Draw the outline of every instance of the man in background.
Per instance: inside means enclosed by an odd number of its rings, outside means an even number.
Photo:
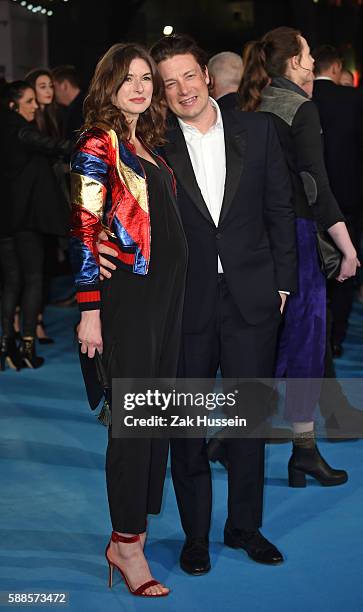
[[[339,86],[342,72],[342,62],[339,52],[333,47],[326,45],[316,50],[314,54],[315,62],[315,77],[313,92],[313,100],[318,108],[323,132],[325,161],[331,187],[334,194],[344,215],[353,242],[357,247],[359,210],[361,199],[360,177],[362,165],[363,139],[362,126],[361,100],[355,88]],[[340,357],[343,351],[342,346],[346,331],[353,300],[354,288],[354,279],[352,278],[342,283],[332,281],[328,283],[328,293],[332,315],[332,348],[334,357]]]
[[[65,138],[75,141],[77,138],[78,132],[83,123],[83,104],[85,95],[80,86],[80,81],[74,66],[66,65],[55,67],[52,71],[54,86],[55,96],[58,103],[66,108],[65,123]]]
[[[333,47],[326,45],[319,48],[314,52],[316,76],[313,89],[313,100],[318,106],[323,132],[325,159],[330,185],[342,211],[345,215],[348,229],[356,245],[358,239],[360,210],[362,206],[362,191],[360,183],[360,170],[362,164],[363,141],[361,103],[361,97],[358,91],[352,87],[342,87],[342,62],[339,52]],[[336,378],[333,356],[338,358],[342,353],[342,344],[346,331],[354,293],[354,279],[349,279],[341,283],[332,280],[328,282],[327,345],[324,381],[319,402],[321,413],[324,418],[328,437],[332,440],[344,439],[346,433],[350,438],[353,431],[359,435],[363,430],[363,413],[351,405]],[[350,74],[353,83],[353,75],[347,71],[343,71]]]
[[[349,70],[344,68],[341,72],[340,80],[339,84],[343,86],[352,87],[354,87],[354,77],[353,73]]]
[[[220,109],[235,109],[238,105],[238,96],[237,92],[242,78],[243,70],[243,63],[242,59],[238,54],[228,51],[224,51],[213,56],[209,61],[208,66],[208,70],[210,78],[210,93],[213,98],[218,101]]]

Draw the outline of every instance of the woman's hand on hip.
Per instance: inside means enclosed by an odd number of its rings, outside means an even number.
[[[88,311],[82,311],[81,320],[78,329],[78,340],[81,345],[81,352],[88,355],[88,357],[93,358],[97,349],[100,355],[103,351],[103,345],[101,329],[100,310],[92,310]]]

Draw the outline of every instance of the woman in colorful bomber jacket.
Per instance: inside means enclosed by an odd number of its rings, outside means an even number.
[[[144,379],[173,378],[176,373],[187,258],[186,241],[176,204],[174,176],[164,161],[153,148],[163,143],[164,117],[161,104],[163,87],[154,62],[142,47],[129,43],[114,45],[98,63],[85,104],[85,124],[72,158],[71,167],[72,205],[73,209],[70,252],[81,316],[78,333],[82,353],[90,358],[102,356],[102,366],[109,389],[113,378]],[[167,460],[168,440],[149,436],[128,438],[130,427],[123,427],[123,419],[131,414],[123,410],[121,392],[117,398],[114,385],[111,406],[113,428],[109,427],[106,467],[107,490],[113,531],[106,552],[111,587],[113,568],[118,568],[131,594],[145,596],[166,596],[170,591],[152,578],[143,550],[146,534],[147,514],[159,514]],[[111,278],[100,281],[98,255],[96,244],[101,229],[107,233],[109,242],[119,255],[114,258],[115,270]]]

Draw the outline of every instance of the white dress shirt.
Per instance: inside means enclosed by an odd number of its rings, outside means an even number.
[[[332,78],[327,76],[316,76],[314,80],[316,81],[317,80],[328,80],[334,82]]]
[[[184,136],[195,176],[203,198],[216,227],[218,226],[224,194],[226,173],[226,161],[224,135],[223,123],[221,113],[217,103],[210,97],[210,104],[216,109],[216,121],[212,127],[204,134],[200,132],[197,128],[178,119],[179,124]],[[222,273],[223,269],[218,256],[218,272]]]
[[[218,226],[223,201],[226,175],[226,159],[223,123],[221,113],[218,105],[214,99],[209,98],[211,105],[216,109],[216,120],[214,124],[207,132],[203,134],[195,127],[184,122],[178,118],[179,124],[184,136],[195,176],[204,200],[216,227]],[[223,273],[223,268],[218,255],[218,273]],[[288,291],[282,291],[280,292],[289,295]]]

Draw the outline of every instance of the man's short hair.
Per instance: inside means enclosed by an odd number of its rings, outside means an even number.
[[[329,70],[334,63],[342,63],[342,58],[340,52],[334,47],[330,45],[323,45],[314,50],[312,54],[314,58],[315,62],[314,68],[314,72],[318,75],[325,71]]]
[[[228,51],[224,51],[213,56],[208,63],[208,68],[209,74],[223,83],[234,85],[238,88],[243,74],[243,61],[241,56],[236,53]]]
[[[68,80],[72,86],[76,88],[80,88],[80,80],[78,76],[77,72],[74,66],[70,65],[60,65],[51,70],[52,76],[54,80],[60,83],[66,80]]]
[[[154,60],[157,64],[165,60],[173,57],[177,55],[192,54],[203,71],[206,69],[208,61],[207,53],[199,47],[194,39],[188,35],[180,34],[170,36],[166,36],[159,40],[151,47],[150,52]]]

